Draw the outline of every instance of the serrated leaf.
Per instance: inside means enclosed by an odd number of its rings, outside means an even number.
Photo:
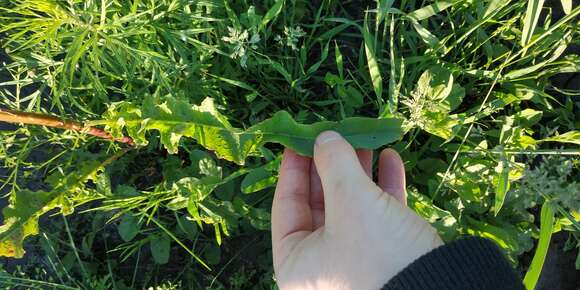
[[[0,256],[22,258],[25,252],[23,248],[23,242],[28,236],[38,234],[38,219],[37,212],[40,211],[50,203],[50,193],[41,191],[35,192],[27,190],[23,190],[16,193],[15,202],[3,210],[4,223],[0,228]]]
[[[117,230],[123,241],[128,242],[132,240],[139,232],[140,228],[140,225],[137,218],[130,214],[125,214],[121,220],[117,228]]]
[[[106,125],[108,130],[114,134],[122,132],[123,128],[141,145],[148,144],[145,136],[146,132],[152,130],[159,131],[162,143],[170,153],[176,153],[180,138],[185,137],[191,137],[208,150],[213,150],[218,157],[241,164],[245,161],[246,157],[256,153],[259,146],[270,142],[282,144],[305,156],[312,156],[314,141],[318,134],[326,130],[334,130],[340,132],[355,148],[374,149],[397,140],[402,136],[401,126],[402,120],[393,118],[389,119],[380,119],[357,117],[350,118],[337,122],[325,121],[307,125],[297,123],[290,114],[284,111],[277,112],[273,117],[255,125],[245,131],[231,126],[229,122],[216,108],[212,99],[208,98],[199,106],[191,106],[187,102],[168,97],[157,105],[153,97],[147,97],[141,110],[127,103],[113,106],[105,115],[108,120],[90,122],[94,125]]]
[[[25,252],[22,246],[25,238],[38,233],[38,221],[39,217],[51,210],[60,207],[63,213],[70,212],[68,202],[64,196],[67,192],[73,192],[77,189],[81,188],[87,180],[94,179],[98,171],[111,160],[111,158],[102,163],[95,161],[87,161],[77,170],[63,177],[53,185],[53,190],[49,192],[23,190],[16,192],[14,202],[3,210],[4,223],[0,228],[0,256],[16,257],[19,258],[23,256]]]
[[[150,241],[150,245],[151,253],[156,264],[166,264],[169,260],[170,253],[171,241],[170,237],[165,234],[158,234],[153,237]]]

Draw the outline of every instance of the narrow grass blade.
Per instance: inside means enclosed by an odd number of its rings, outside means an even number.
[[[407,16],[416,20],[419,21],[429,18],[450,7],[457,2],[462,2],[460,1],[438,1],[432,4],[413,11],[413,12],[409,13]]]
[[[483,18],[485,18],[492,14],[503,7],[511,1],[507,0],[492,0],[487,7],[487,8],[483,16]]]
[[[529,290],[533,290],[540,276],[541,272],[547,253],[554,225],[554,212],[549,203],[545,202],[542,207],[541,212],[540,238],[531,264],[523,280],[524,286]]]
[[[561,0],[561,2],[563,10],[567,15],[571,13],[573,5],[573,1],[571,0]]]
[[[529,43],[536,28],[544,2],[544,0],[528,0],[528,3],[524,21],[524,26],[522,31],[521,46],[525,46]]]
[[[267,25],[270,21],[277,17],[278,15],[282,10],[284,4],[284,0],[276,0],[276,1],[272,7],[271,7],[263,18],[260,24],[258,31],[262,31]]]
[[[363,34],[365,51],[367,60],[368,67],[372,82],[374,91],[377,97],[379,104],[382,104],[383,82],[375,52],[374,47],[374,38],[371,34],[369,30],[368,24],[368,20],[365,19],[363,30]]]
[[[509,163],[507,158],[505,154],[500,155],[500,160],[498,164],[499,174],[498,172],[495,194],[494,211],[496,216],[497,216],[504,203],[507,191],[509,190]]]

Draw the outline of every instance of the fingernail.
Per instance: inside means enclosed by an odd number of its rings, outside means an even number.
[[[334,131],[325,131],[318,136],[316,140],[316,144],[320,146],[331,141],[337,140],[342,138],[340,134]]]

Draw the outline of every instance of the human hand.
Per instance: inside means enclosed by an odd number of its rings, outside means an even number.
[[[283,290],[322,289],[359,290],[377,290],[414,260],[443,244],[435,230],[424,220],[406,207],[404,166],[399,156],[394,150],[387,149],[382,152],[379,159],[378,186],[372,181],[372,152],[367,150],[355,150],[338,133],[327,131],[318,136],[314,150],[314,160],[300,156],[289,149],[285,149],[272,209],[272,235],[274,268],[278,287]]]

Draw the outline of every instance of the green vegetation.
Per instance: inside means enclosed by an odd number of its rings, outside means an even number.
[[[525,276],[525,285],[532,290],[538,279],[553,231],[568,231],[572,247],[580,247],[579,92],[552,84],[552,75],[579,72],[579,55],[566,53],[566,47],[578,43],[580,8],[565,0],[549,4],[532,0],[372,1],[302,0],[232,1],[210,0],[0,0],[0,42],[7,57],[0,69],[0,120],[13,124],[0,127],[0,192],[7,203],[0,228],[0,256],[22,258],[26,261],[15,270],[0,271],[0,285],[5,288],[104,289],[273,289],[269,232],[270,208],[283,146],[311,156],[314,137],[325,129],[341,131],[356,148],[378,149],[388,145],[400,152],[407,165],[409,205],[437,228],[446,242],[465,234],[487,237],[496,241]],[[534,256],[531,265],[522,263],[522,255]]]

